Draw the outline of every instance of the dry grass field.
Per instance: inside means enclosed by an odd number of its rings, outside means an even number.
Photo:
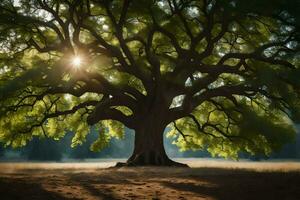
[[[229,199],[233,200],[254,199],[272,200],[276,199],[285,200],[300,200],[300,163],[294,162],[251,162],[243,161],[237,162],[216,160],[194,159],[184,159],[179,161],[189,164],[191,168],[144,167],[130,168],[111,168],[116,162],[113,160],[105,162],[65,163],[0,163],[0,200],[20,200],[25,199],[36,200],[41,199],[45,200],[60,199],[105,199],[109,200],[122,199],[149,199],[153,200],[164,199],[178,199],[182,200],[205,199]]]

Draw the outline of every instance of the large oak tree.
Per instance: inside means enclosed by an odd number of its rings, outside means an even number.
[[[75,146],[83,142],[91,127],[99,130],[99,137],[90,148],[99,151],[107,145],[111,137],[122,138],[124,126],[135,130],[135,146],[133,154],[127,161],[127,165],[180,165],[167,157],[163,144],[164,131],[168,125],[168,136],[174,137],[175,142],[182,150],[191,149],[207,149],[212,155],[237,158],[240,152],[264,154],[268,155],[273,150],[278,149],[294,137],[293,121],[299,116],[300,75],[299,56],[299,0],[255,0],[251,1],[239,0],[43,0],[2,0],[0,6],[0,141],[14,147],[21,146],[34,137],[50,137],[56,139],[63,137],[65,133],[75,132],[71,145]]]

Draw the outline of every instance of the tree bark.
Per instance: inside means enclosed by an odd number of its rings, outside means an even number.
[[[160,115],[155,118],[149,119],[143,121],[138,127],[135,131],[135,136],[134,149],[133,153],[126,163],[118,163],[117,166],[168,166],[185,167],[189,167],[185,164],[179,163],[171,160],[167,155],[165,151],[164,144],[163,140],[164,132],[166,126]]]

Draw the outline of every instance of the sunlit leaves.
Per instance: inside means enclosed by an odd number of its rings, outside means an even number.
[[[108,133],[113,137],[120,139],[124,137],[125,131],[124,133],[125,129],[125,128],[123,124],[119,122],[111,120],[105,120],[104,122],[103,120],[103,125],[108,129]]]
[[[96,129],[98,133],[98,138],[91,144],[90,149],[93,151],[100,151],[109,145],[109,143],[112,137],[114,137],[118,139],[122,139],[124,137],[125,129],[124,125],[116,121],[108,120],[106,120],[101,122],[96,125]]]
[[[122,112],[124,115],[129,116],[133,114],[132,110],[129,108],[125,106],[119,106],[114,109],[116,109]]]
[[[89,126],[85,123],[80,123],[79,126],[76,127],[74,131],[75,131],[75,135],[72,139],[72,143],[71,146],[74,147],[75,147],[80,144],[80,145],[84,142],[85,142],[86,135],[89,133]]]
[[[98,136],[98,138],[91,144],[90,149],[92,151],[97,152],[102,150],[109,145],[110,137],[108,135],[101,133],[99,133]]]
[[[176,138],[174,142],[181,150],[201,150],[206,149],[214,156],[238,159],[240,152],[246,152],[250,154],[260,154],[269,155],[272,151],[280,149],[283,144],[293,141],[295,134],[295,129],[288,117],[282,112],[278,110],[274,110],[264,99],[258,97],[255,103],[242,98],[239,100],[240,106],[236,107],[229,102],[220,99],[216,99],[211,102],[206,102],[197,108],[193,113],[199,124],[198,126],[190,116],[176,121],[177,126],[185,136],[180,135],[173,126],[171,129],[167,136]]]

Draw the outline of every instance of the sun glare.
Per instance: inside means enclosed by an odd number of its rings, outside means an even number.
[[[78,57],[74,57],[72,61],[73,66],[77,68],[79,68],[81,66],[82,62],[81,58],[77,56]]]

